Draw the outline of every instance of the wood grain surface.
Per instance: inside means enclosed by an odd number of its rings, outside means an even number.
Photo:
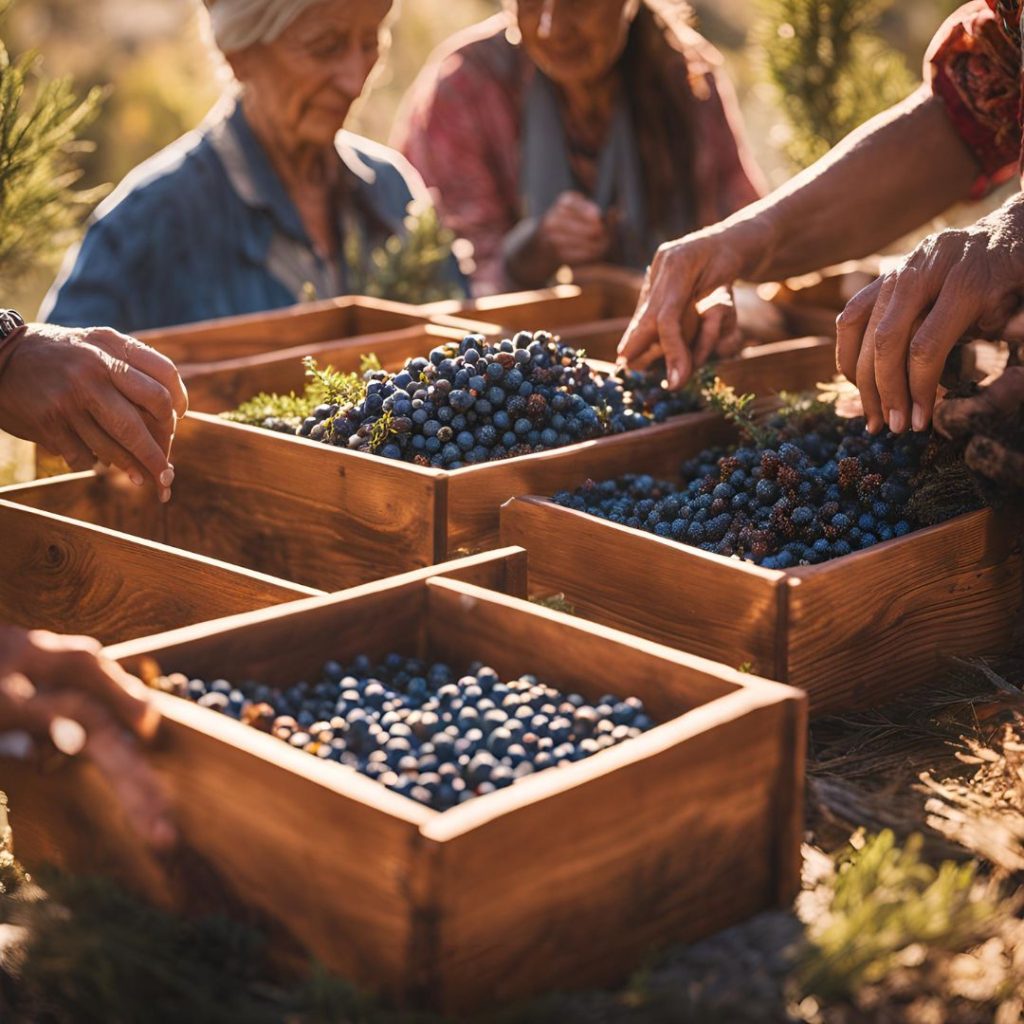
[[[180,364],[226,359],[297,346],[388,332],[424,323],[429,318],[414,306],[359,296],[343,296],[252,314],[247,314],[140,332],[135,336]]]
[[[319,591],[94,526],[0,500],[0,610],[0,621],[58,632],[91,635],[108,644],[313,595]]]
[[[997,653],[1010,647],[1014,633],[1024,621],[1024,566],[1022,562],[1020,525],[1007,516],[985,509],[839,559],[789,572],[787,581],[788,617],[785,679],[807,691],[815,714],[886,703],[895,693],[927,681],[938,673],[944,659]]]
[[[165,726],[151,756],[175,808],[185,848],[218,877],[227,894],[260,912],[330,967],[391,1001],[449,1011],[469,1010],[547,989],[618,978],[662,944],[696,937],[793,896],[798,862],[804,699],[798,691],[466,583],[421,574],[118,645],[106,652],[131,668],[145,658],[191,674],[284,683],[311,676],[325,658],[400,649],[462,664],[479,657],[505,672],[535,671],[549,682],[596,699],[606,690],[642,695],[661,723],[643,736],[578,763],[542,774],[439,815],[343,767],[319,760],[227,718],[168,695],[157,695]],[[31,781],[20,777],[16,807],[31,807]],[[179,902],[192,889],[170,885],[168,899]],[[512,551],[490,561],[521,562],[523,553]]]
[[[509,501],[501,512],[501,542],[519,544],[529,551],[531,591],[537,594],[563,593],[576,612],[585,618],[736,667],[749,662],[756,674],[779,679],[782,668],[777,638],[782,623],[785,574],[725,558],[553,504],[533,495]]]
[[[302,359],[311,355],[322,368],[330,367],[343,372],[359,372],[364,356],[375,355],[385,369],[398,370],[409,357],[425,356],[438,344],[461,341],[467,331],[430,324],[420,324],[398,330],[349,339],[303,344],[274,351],[198,364],[185,364],[179,368],[189,393],[190,408],[195,411],[214,413],[228,412],[261,392],[287,394],[294,391],[301,394],[308,381]]]

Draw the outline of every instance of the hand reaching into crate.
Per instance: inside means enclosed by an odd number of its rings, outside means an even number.
[[[168,848],[176,837],[158,781],[139,753],[135,738],[147,741],[154,737],[160,719],[141,682],[102,656],[99,642],[86,637],[60,635],[41,630],[28,631],[9,626],[0,626],[0,738],[12,732],[46,744],[65,756],[83,755],[89,758],[105,778],[137,833],[154,849]]]
[[[964,456],[970,467],[998,484],[1016,490],[1024,490],[1024,367],[1009,367],[1000,377],[974,397],[942,401],[935,409],[935,428],[947,437],[970,438]]]
[[[0,429],[59,453],[75,471],[91,468],[97,461],[123,469],[138,487],[148,475],[155,481],[161,501],[169,500],[174,473],[169,457],[177,420],[187,409],[187,394],[172,361],[132,338],[106,328],[81,329],[29,323],[0,345]]]

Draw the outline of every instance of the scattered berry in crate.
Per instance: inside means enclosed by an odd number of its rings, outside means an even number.
[[[360,655],[349,666],[327,661],[318,683],[299,682],[283,690],[252,682],[236,687],[222,678],[208,682],[176,674],[158,679],[157,686],[241,721],[320,758],[340,762],[433,809],[442,811],[470,799],[505,787],[530,774],[583,759],[640,734],[654,726],[641,700],[606,694],[594,705],[577,693],[564,694],[529,675],[503,682],[493,669],[475,663],[461,676],[448,666],[390,653],[380,665]]]
[[[294,402],[279,410],[264,396],[248,405],[246,422],[292,433],[328,444],[431,467],[449,469],[548,450],[599,437],[635,430],[697,408],[701,402],[696,391],[671,392],[651,376],[623,370],[605,376],[595,371],[580,352],[540,330],[490,344],[477,334],[433,349],[429,355],[408,360],[397,374],[378,369],[365,373],[357,395],[352,394],[350,376],[338,395],[329,394],[297,424]],[[238,411],[228,417],[240,419]]]
[[[929,434],[868,435],[863,419],[845,420],[828,411],[798,427],[776,423],[772,445],[747,445],[728,452],[706,451],[682,466],[682,482],[660,481],[648,475],[632,475],[597,483],[590,481],[574,492],[562,491],[552,499],[561,505],[722,555],[739,557],[774,570],[819,563],[907,534],[924,523],[913,497],[936,463],[937,442]]]

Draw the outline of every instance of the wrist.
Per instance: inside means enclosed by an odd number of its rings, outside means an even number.
[[[732,222],[725,222],[720,241],[732,255],[734,262],[734,279],[757,283],[774,279],[772,270],[775,257],[777,232],[769,211],[764,211],[756,215]]]
[[[22,322],[11,330],[4,336],[0,338],[0,382],[2,382],[5,371],[19,347],[23,344],[28,333],[28,325]]]

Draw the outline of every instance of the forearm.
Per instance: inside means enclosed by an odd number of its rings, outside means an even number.
[[[874,252],[921,225],[968,195],[978,173],[978,164],[952,126],[939,100],[921,92],[869,121],[817,162],[773,193],[736,214],[712,230],[743,240],[739,277],[752,281],[776,280]]]

